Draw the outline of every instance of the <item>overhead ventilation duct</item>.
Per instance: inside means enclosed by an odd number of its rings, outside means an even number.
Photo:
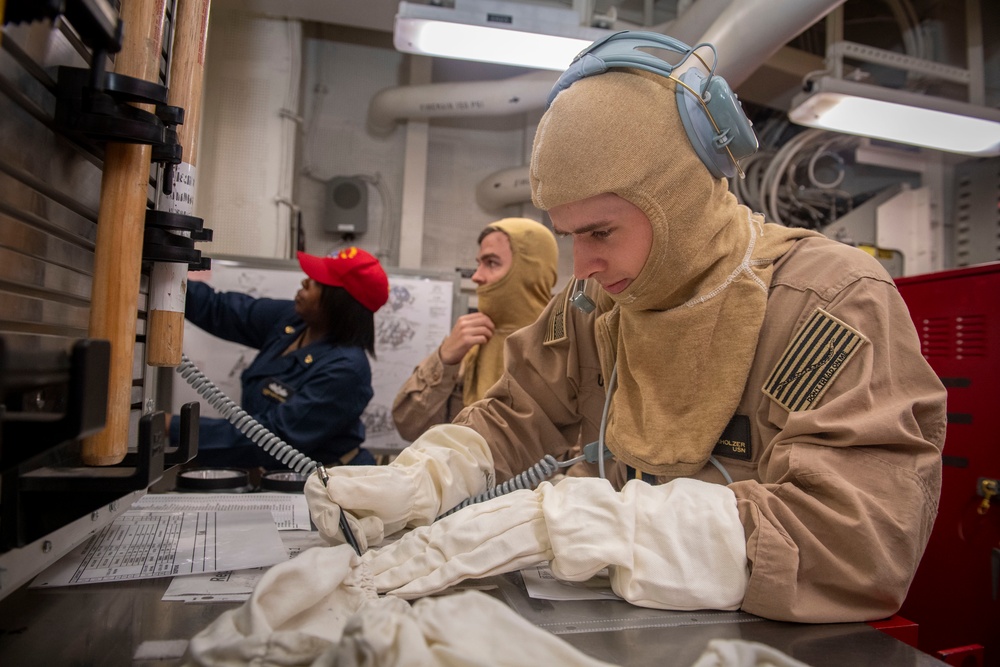
[[[384,89],[375,95],[370,102],[367,122],[369,130],[375,135],[384,136],[391,133],[399,121],[409,119],[427,119],[444,117],[489,116],[504,116],[543,108],[548,95],[559,76],[558,72],[538,71],[498,81],[427,84]]]
[[[687,44],[695,44],[706,31],[734,0],[691,0],[686,2],[678,2],[678,16],[671,21],[655,25],[641,25],[619,20],[612,25],[615,30],[642,30],[666,34]]]
[[[697,40],[714,44],[721,55],[717,73],[725,78],[733,89],[737,88],[783,46],[845,1],[842,0],[733,0]]]
[[[495,211],[509,205],[518,204],[531,200],[531,192],[528,166],[517,166],[498,171],[491,174],[481,181],[476,188],[476,199],[479,206],[488,211]]]

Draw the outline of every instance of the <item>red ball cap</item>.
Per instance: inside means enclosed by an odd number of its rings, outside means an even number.
[[[348,247],[326,257],[320,257],[298,252],[297,256],[300,266],[307,276],[324,285],[342,287],[357,301],[374,313],[387,302],[389,294],[388,278],[378,260],[366,251],[356,247]]]

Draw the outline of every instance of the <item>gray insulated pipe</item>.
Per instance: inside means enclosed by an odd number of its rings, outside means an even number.
[[[528,170],[528,166],[516,166],[496,171],[480,181],[476,188],[476,201],[481,208],[487,211],[497,211],[506,206],[531,201],[531,190]]]
[[[390,135],[400,120],[477,116],[503,116],[543,108],[548,95],[559,76],[559,72],[537,71],[499,81],[428,84],[390,88],[377,92],[370,102],[367,123],[369,131],[378,136]]]

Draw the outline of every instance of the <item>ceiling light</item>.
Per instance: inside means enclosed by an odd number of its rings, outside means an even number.
[[[595,41],[609,35],[614,31],[580,26],[579,15],[573,9],[543,6],[529,3],[482,0],[455,0],[454,7],[450,7],[400,2],[394,28],[394,46],[401,52],[559,71],[564,70],[578,53]]]
[[[957,101],[829,77],[822,77],[811,81],[811,90],[794,96],[788,116],[790,120],[801,125],[951,152],[983,157],[1000,155],[1000,110]]]

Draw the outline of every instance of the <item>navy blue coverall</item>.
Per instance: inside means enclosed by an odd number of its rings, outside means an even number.
[[[258,349],[259,353],[241,375],[241,407],[265,427],[296,449],[318,462],[330,465],[351,454],[366,439],[361,414],[373,396],[370,365],[364,348],[332,345],[325,341],[318,341],[281,356],[307,325],[296,315],[293,301],[258,298],[235,292],[220,293],[204,282],[191,281],[188,285],[185,315],[189,321],[212,335]],[[201,465],[282,469],[283,465],[264,451],[226,420],[202,417],[200,421],[198,461]],[[362,449],[348,462],[353,465],[374,465],[375,459],[368,451]],[[170,436],[173,443],[179,439],[179,416],[171,418]]]

